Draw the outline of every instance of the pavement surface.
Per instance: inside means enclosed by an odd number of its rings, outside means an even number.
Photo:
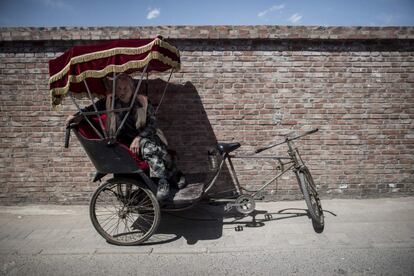
[[[305,201],[294,201],[259,203],[255,206],[258,211],[253,224],[253,217],[237,218],[234,213],[225,213],[223,206],[200,205],[188,211],[162,214],[162,219],[158,231],[145,245],[128,247],[115,246],[107,243],[94,229],[89,219],[88,206],[62,206],[54,205],[6,206],[0,207],[0,275],[205,275],[209,274],[224,275],[414,275],[414,197],[356,200],[321,200],[325,213],[325,230],[320,235],[314,232],[311,222],[303,210]],[[265,211],[273,216],[270,220],[265,220],[264,213],[259,211]],[[243,231],[235,231],[236,226],[243,226]]]

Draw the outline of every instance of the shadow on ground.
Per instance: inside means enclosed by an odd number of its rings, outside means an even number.
[[[265,227],[267,223],[280,220],[296,218],[296,217],[307,216],[310,218],[306,209],[296,208],[290,208],[282,209],[276,212],[269,212],[265,210],[254,210],[251,214],[245,215],[241,214],[233,209],[227,210],[225,204],[218,204],[202,203],[189,210],[175,212],[163,211],[161,222],[157,231],[144,245],[151,245],[162,244],[172,242],[184,238],[187,244],[195,244],[199,241],[206,240],[216,240],[222,237],[224,228],[233,231],[243,231],[244,227]],[[330,214],[336,217],[336,214],[330,211],[324,210],[325,215]]]

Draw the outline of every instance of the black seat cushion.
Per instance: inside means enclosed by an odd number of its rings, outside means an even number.
[[[218,148],[221,153],[229,153],[235,150],[241,146],[240,143],[236,142],[237,143],[218,143]]]

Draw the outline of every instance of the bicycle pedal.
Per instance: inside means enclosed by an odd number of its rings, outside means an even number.
[[[236,233],[237,232],[243,231],[243,226],[236,226],[235,229]]]
[[[265,214],[265,216],[264,216],[266,220],[270,220],[274,218],[273,217],[271,214]]]

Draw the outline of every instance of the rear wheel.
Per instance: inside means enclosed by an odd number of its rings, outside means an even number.
[[[321,204],[316,188],[316,186],[310,173],[307,167],[304,166],[297,172],[298,176],[299,184],[303,193],[305,201],[307,205],[309,214],[312,220],[312,224],[314,229],[316,233],[322,233],[324,229],[324,216]]]
[[[160,207],[153,193],[143,184],[136,180],[115,178],[107,181],[96,190],[91,199],[90,206],[90,215],[92,223],[98,233],[110,243],[118,245],[137,245],[147,240],[156,230],[160,221]]]

